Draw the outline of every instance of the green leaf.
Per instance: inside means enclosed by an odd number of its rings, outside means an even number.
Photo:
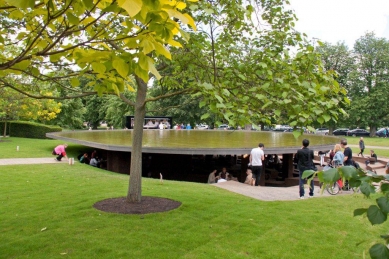
[[[220,103],[223,103],[224,101],[220,96],[216,94],[215,97]]]
[[[36,67],[32,67],[31,69],[31,73],[35,76],[41,75],[40,74],[39,68],[38,70]]]
[[[374,205],[372,205],[368,208],[367,215],[367,216],[372,225],[381,224],[386,221],[387,217],[387,214],[385,214],[380,210],[378,206]]]
[[[9,15],[9,18],[14,19],[22,19],[24,16],[23,12],[20,12],[22,11],[15,9],[17,10],[13,10]]]
[[[101,63],[95,62],[91,64],[92,66],[93,71],[97,72],[95,73],[99,73],[101,74],[105,73],[106,69],[105,65]]]
[[[209,15],[214,13],[213,9],[212,9],[207,8],[203,10]]]
[[[141,0],[118,0],[118,4],[121,8],[125,9],[130,16],[133,17],[138,14],[141,10],[143,5],[143,1]]]
[[[348,180],[352,178],[355,178],[357,175],[357,171],[355,167],[351,166],[342,166],[344,167],[340,167],[339,170],[340,170],[342,174],[342,178],[343,177]]]
[[[31,61],[29,60],[24,60],[22,61],[17,63],[12,67],[20,70],[26,70],[27,68],[31,63]]]
[[[305,170],[302,175],[302,177],[301,175],[302,179],[305,179],[311,176],[311,175],[315,174],[315,171],[311,170]]]
[[[303,134],[302,133],[300,130],[294,130],[293,133],[293,134],[296,139]]]
[[[383,213],[389,213],[389,201],[388,197],[381,197],[376,200],[376,201],[380,209]]]
[[[151,52],[156,48],[153,43],[153,42],[149,40],[146,38],[144,38],[140,43],[139,45],[142,47],[143,47],[143,53],[146,54],[150,53]]]
[[[201,120],[204,120],[208,118],[209,116],[210,118],[210,114],[208,113],[206,113],[201,116]]]
[[[78,78],[74,77],[73,77],[70,82],[73,87],[78,87],[80,84],[80,82]]]
[[[35,0],[9,0],[5,1],[7,2],[12,6],[16,6],[18,8],[33,8],[35,3]]]
[[[333,183],[340,179],[340,176],[337,168],[331,168],[331,169],[324,171],[322,176],[323,178],[323,182],[326,183]]]
[[[225,96],[229,97],[230,96],[230,92],[228,91],[229,90],[224,88],[222,91]]]
[[[381,192],[383,192],[385,194],[389,192],[389,183],[381,183],[380,190],[381,188]]]
[[[155,49],[157,54],[161,54],[170,60],[171,60],[171,54],[161,43],[155,42],[154,45]]]
[[[155,69],[154,61],[153,59],[147,56],[146,56],[147,58],[149,70],[156,78],[158,81],[161,77],[161,76],[156,68]]]
[[[328,115],[326,114],[324,114],[322,115],[322,116],[326,123],[327,122],[332,118]]]
[[[85,7],[88,8],[88,9],[93,7],[93,0],[84,0],[82,1]]]
[[[112,65],[116,70],[123,78],[127,78],[129,71],[129,67],[125,62],[123,59],[117,58],[113,61]],[[147,82],[147,81],[148,80],[144,81]]]
[[[242,74],[237,75],[239,76],[239,78],[243,79],[241,80],[246,80],[246,77]]]
[[[360,188],[361,192],[367,197],[369,197],[371,193],[375,193],[375,188],[372,186],[367,182],[363,181]]]
[[[389,258],[389,249],[383,244],[374,244],[369,250],[369,252],[371,259],[385,259]]]
[[[364,208],[358,208],[360,209],[355,209],[354,212],[354,216],[360,216],[366,213],[367,213],[368,210]]]
[[[67,12],[66,15],[70,23],[70,24],[77,25],[79,24],[79,18],[75,16],[70,12]]]

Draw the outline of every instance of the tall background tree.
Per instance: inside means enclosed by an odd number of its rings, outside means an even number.
[[[317,47],[317,51],[320,53],[323,63],[325,71],[334,71],[336,74],[335,78],[338,83],[348,91],[348,97],[350,98],[352,84],[350,80],[350,74],[354,71],[356,67],[354,58],[351,50],[346,46],[344,42],[340,42],[333,44],[326,42],[321,45],[322,46]],[[348,127],[349,123],[348,114],[343,114],[343,116],[340,116],[337,122],[333,121],[324,125],[316,125],[319,126],[330,126],[330,134],[334,128],[339,126]],[[340,107],[348,111],[349,106],[344,104],[345,103],[340,103]]]
[[[350,118],[350,122],[357,126],[369,126],[371,135],[373,136],[378,126],[387,125],[388,121],[388,116],[389,102],[387,96],[389,89],[389,41],[384,38],[378,38],[372,33],[367,33],[358,39],[354,45],[355,68],[350,75],[351,85],[349,89],[349,94],[352,101],[349,111]]]

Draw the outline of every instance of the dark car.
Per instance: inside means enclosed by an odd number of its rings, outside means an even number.
[[[347,128],[340,128],[338,129],[337,129],[333,131],[333,135],[341,135],[346,136],[348,131],[350,130]]]
[[[382,128],[378,130],[375,135],[379,137],[386,137],[386,129],[384,128]]]
[[[370,136],[370,132],[367,131],[363,129],[355,129],[347,131],[347,136],[354,136],[352,137],[361,136]]]

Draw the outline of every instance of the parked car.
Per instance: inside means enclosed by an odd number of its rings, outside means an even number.
[[[317,128],[315,132],[315,134],[328,135],[329,133],[329,129],[325,128]]]
[[[347,131],[347,136],[354,136],[352,137],[361,136],[370,136],[370,132],[367,131],[363,129],[355,129]]]
[[[384,128],[382,128],[378,130],[375,135],[379,137],[386,137],[386,129]]]
[[[225,124],[221,124],[218,128],[219,129],[226,130],[230,130],[235,128],[228,126],[230,125]]]
[[[293,128],[287,125],[276,125],[275,129],[274,127],[272,131],[283,132],[287,131],[285,130],[289,130],[292,129],[293,131]]]
[[[347,128],[340,128],[338,129],[337,129],[333,131],[333,135],[336,135],[347,136],[347,132],[350,130]]]
[[[199,124],[197,127],[197,129],[202,130],[210,129],[209,128],[209,126],[205,124]]]

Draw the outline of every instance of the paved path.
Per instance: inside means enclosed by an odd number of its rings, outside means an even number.
[[[42,164],[61,163],[67,163],[69,162],[65,159],[64,159],[61,161],[56,161],[54,157],[53,155],[53,157],[39,158],[16,158],[4,159],[0,159],[0,165],[9,165],[28,164]]]
[[[281,201],[300,200],[299,193],[299,186],[283,187],[278,187],[260,186],[258,187],[249,185],[234,181],[228,181],[211,185],[228,190],[232,192],[238,193],[246,196],[265,201]],[[319,192],[320,190],[319,186],[315,186],[313,199],[326,197],[333,196],[324,191],[322,196]],[[353,191],[343,191],[342,194],[334,195],[346,195],[353,194]],[[309,191],[307,186],[305,190],[307,196]],[[309,200],[306,196],[304,200]]]

